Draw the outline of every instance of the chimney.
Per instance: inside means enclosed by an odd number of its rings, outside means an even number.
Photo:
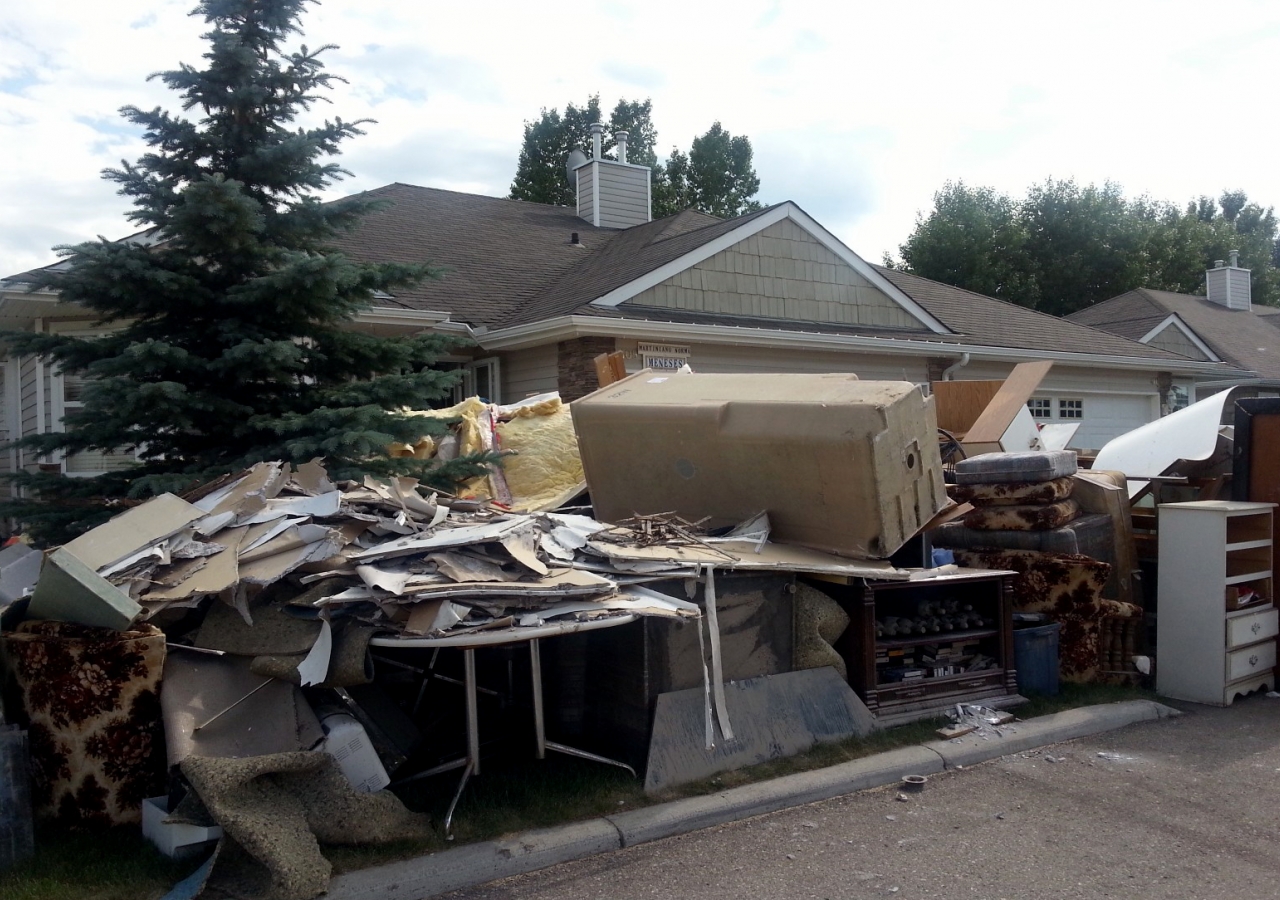
[[[622,130],[615,134],[618,158],[614,160],[604,158],[602,152],[603,123],[593,123],[590,127],[592,142],[592,157],[575,169],[577,176],[577,210],[579,217],[598,227],[624,229],[651,221],[651,170],[647,166],[628,163],[626,158],[628,133]]]
[[[1206,271],[1206,297],[1211,302],[1231,310],[1251,310],[1251,270],[1239,267],[1239,250],[1229,250],[1229,264],[1225,265],[1222,260],[1215,260],[1215,267]]]

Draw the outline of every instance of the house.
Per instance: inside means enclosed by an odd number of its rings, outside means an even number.
[[[1192,359],[1223,362],[1239,372],[1226,378],[1195,382],[1174,380],[1175,408],[1232,386],[1238,388],[1237,396],[1280,397],[1280,308],[1254,306],[1251,301],[1251,271],[1240,267],[1234,250],[1225,266],[1222,260],[1206,272],[1206,293],[1202,296],[1139,288],[1076,312],[1067,319]]]
[[[1048,358],[1056,362],[1032,406],[1039,418],[1080,422],[1074,445],[1088,449],[1161,414],[1161,383],[1210,383],[1240,374],[1223,362],[1179,353],[873,264],[859,257],[792,201],[727,221],[690,211],[651,222],[648,168],[626,162],[625,135],[618,135],[618,159],[602,158],[597,130],[593,156],[577,167],[577,208],[564,208],[399,184],[369,192],[387,204],[338,243],[344,253],[370,261],[429,261],[443,267],[443,276],[392,296],[380,296],[353,326],[389,334],[432,329],[471,338],[475,344],[451,360],[465,371],[465,391],[505,402],[552,389],[573,400],[596,387],[594,358],[602,352],[623,351],[629,371],[682,366],[709,372],[853,372],[863,378],[928,382],[945,378],[1000,379],[1018,362]],[[61,428],[61,413],[76,401],[76,384],[36,358],[14,359],[4,363],[2,438]],[[85,311],[59,304],[49,292],[28,293],[19,275],[0,283],[0,327],[65,331],[92,328]],[[57,465],[70,474],[90,474],[128,461],[106,454],[37,462],[12,453],[0,466]]]

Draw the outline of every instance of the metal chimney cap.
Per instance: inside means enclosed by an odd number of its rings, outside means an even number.
[[[1238,263],[1239,251],[1234,249],[1229,251],[1229,265],[1234,268],[1238,267]]]
[[[590,124],[589,129],[593,135],[598,134],[603,134],[605,129],[603,124],[599,122]]]
[[[1215,268],[1224,268],[1224,260],[1215,260],[1214,265]]]
[[[627,163],[627,150],[628,132],[624,130],[619,130],[614,134],[617,150],[618,163]]]

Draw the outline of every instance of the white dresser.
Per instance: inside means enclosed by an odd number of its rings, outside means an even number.
[[[1272,590],[1272,503],[1201,501],[1158,506],[1159,563],[1156,668],[1158,693],[1171,698],[1222,706],[1231,704],[1235,697],[1262,688],[1275,689],[1276,640],[1280,619]]]

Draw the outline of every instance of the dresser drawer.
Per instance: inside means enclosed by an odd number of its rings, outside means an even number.
[[[1271,608],[1247,615],[1227,619],[1226,648],[1235,648],[1276,636],[1280,631],[1280,610]]]
[[[1226,680],[1230,682],[1265,672],[1273,668],[1276,661],[1276,643],[1273,639],[1262,643],[1228,652],[1226,656]]]

